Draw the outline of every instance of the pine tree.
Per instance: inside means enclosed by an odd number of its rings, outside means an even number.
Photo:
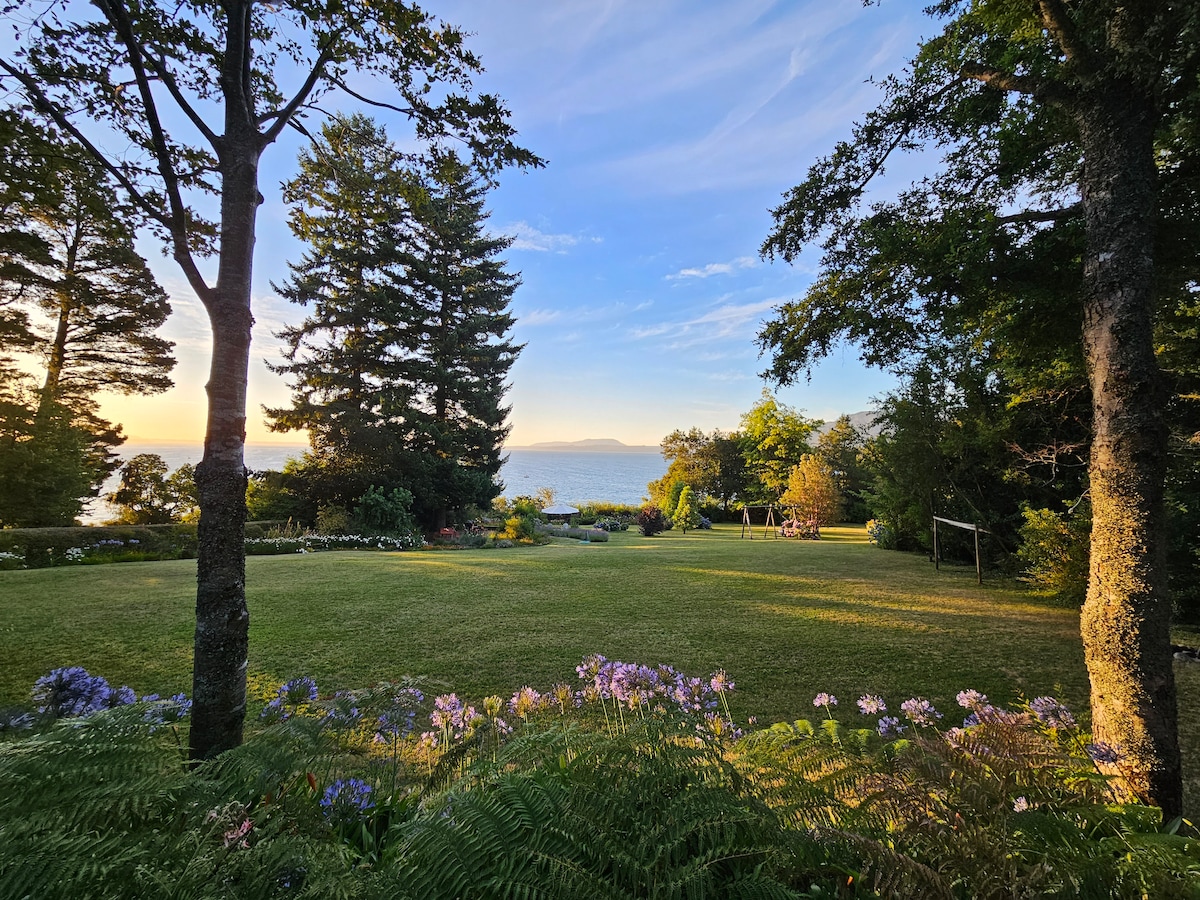
[[[349,507],[370,485],[411,491],[416,514],[431,528],[444,526],[450,509],[488,505],[500,491],[494,480],[501,464],[501,445],[508,432],[505,377],[520,349],[505,338],[514,321],[506,309],[519,281],[497,257],[511,241],[484,234],[486,184],[452,153],[436,152],[416,161],[401,155],[369,119],[335,119],[301,160],[301,175],[287,186],[286,198],[297,205],[291,219],[293,232],[311,246],[279,293],[313,310],[302,324],[279,333],[288,345],[284,363],[274,369],[292,378],[292,407],[267,411],[276,430],[308,428],[312,447],[303,465],[319,501]]]

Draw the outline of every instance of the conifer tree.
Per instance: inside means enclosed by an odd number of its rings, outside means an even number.
[[[519,280],[496,257],[511,241],[484,234],[486,184],[452,153],[436,151],[419,160],[403,157],[369,119],[335,119],[301,161],[301,175],[288,186],[286,195],[294,204],[292,230],[311,246],[280,294],[313,310],[302,324],[279,333],[288,345],[284,363],[274,368],[292,379],[292,407],[267,410],[276,430],[308,428],[313,446],[304,463],[321,501],[350,506],[370,484],[408,490],[415,496],[415,513],[431,528],[443,526],[449,509],[488,505],[499,492],[496,482],[508,408],[502,403],[507,372],[520,349],[505,338],[514,321],[506,309]]]

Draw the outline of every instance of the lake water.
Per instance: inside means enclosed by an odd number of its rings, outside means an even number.
[[[620,452],[511,449],[500,473],[504,486],[503,496],[534,495],[541,487],[554,489],[556,501],[577,505],[587,501],[604,501],[638,506],[647,494],[647,484],[662,477],[668,465],[657,451],[634,451]],[[186,463],[195,464],[201,460],[202,448],[199,444],[173,442],[151,443],[129,443],[118,449],[123,460],[141,453],[152,453],[161,456],[171,471]],[[302,444],[247,444],[245,454],[247,467],[257,471],[281,469],[288,458],[301,456],[307,446]],[[93,510],[82,517],[83,522],[96,523],[110,516],[107,506],[100,500],[92,502]],[[114,490],[118,481],[115,477],[103,490],[104,494]]]

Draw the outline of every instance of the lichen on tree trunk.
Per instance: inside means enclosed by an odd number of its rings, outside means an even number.
[[[1080,96],[1076,112],[1084,154],[1081,194],[1086,218],[1088,248],[1084,276],[1084,339],[1093,399],[1093,437],[1089,473],[1093,515],[1089,592],[1081,614],[1081,632],[1090,679],[1093,728],[1096,738],[1114,745],[1123,757],[1114,770],[1137,797],[1161,806],[1167,816],[1179,815],[1182,795],[1175,686],[1169,644],[1170,606],[1165,575],[1163,486],[1167,451],[1167,431],[1163,416],[1166,394],[1154,354],[1152,321],[1155,188],[1153,102],[1134,85],[1113,79]]]

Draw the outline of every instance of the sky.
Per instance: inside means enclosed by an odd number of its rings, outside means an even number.
[[[543,169],[505,172],[489,200],[491,231],[516,238],[504,258],[523,280],[513,299],[514,339],[525,346],[510,373],[510,447],[544,441],[613,438],[628,444],[654,445],[673,429],[733,430],[767,385],[755,337],[776,306],[804,293],[819,258],[807,251],[795,265],[761,260],[758,250],[772,227],[771,208],[881,97],[874,80],[899,71],[936,26],[913,0],[890,0],[865,8],[860,0],[538,0],[428,0],[423,7],[464,30],[485,68],[475,87],[504,98],[523,145],[548,161]],[[278,329],[303,318],[303,309],[278,298],[273,290],[304,250],[288,231],[279,185],[293,174],[301,139],[288,137],[265,151],[260,171],[265,201],[258,219],[247,440],[301,442],[304,435],[270,433],[260,407],[288,404],[288,385],[265,367],[279,356]],[[149,243],[143,248],[175,308],[163,334],[176,343],[175,388],[155,397],[101,396],[101,411],[135,440],[202,440],[210,338],[206,315],[170,259]],[[841,348],[798,384],[775,391],[778,399],[819,420],[862,410],[895,385],[886,373],[863,368],[853,347]]]

